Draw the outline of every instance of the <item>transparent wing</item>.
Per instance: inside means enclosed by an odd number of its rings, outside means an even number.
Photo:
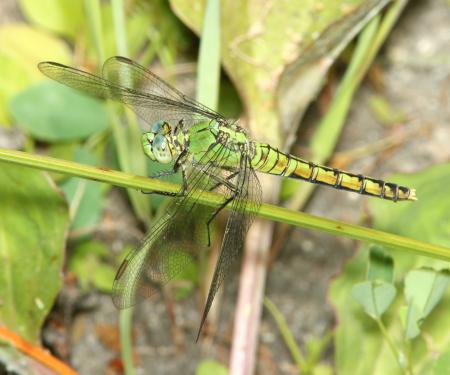
[[[168,108],[157,109],[153,106],[141,106],[135,109],[143,119],[152,119],[152,123],[159,120],[163,119],[167,121],[178,121],[181,116],[188,125],[194,123],[200,119],[220,119],[226,121],[220,114],[200,103],[188,97],[164,81],[155,74],[133,61],[123,57],[111,57],[103,64],[103,77],[116,85],[140,92],[145,92],[147,95],[158,98],[164,98],[166,102],[173,103],[177,103],[175,112]]]
[[[215,296],[221,284],[229,272],[230,267],[241,252],[245,241],[245,237],[257,211],[261,204],[261,187],[258,179],[250,163],[250,157],[244,153],[241,157],[239,173],[234,180],[236,194],[231,207],[231,213],[228,219],[225,230],[224,237],[213,277],[209,290],[197,338],[199,337],[200,333],[208,314]],[[246,211],[248,206],[250,212]]]
[[[221,168],[229,156],[231,150],[219,144],[213,144],[198,163],[196,167],[191,170],[187,177],[188,190],[186,195],[175,199],[169,206],[165,215],[160,218],[152,227],[140,245],[129,253],[118,270],[113,286],[113,302],[119,308],[125,308],[133,305],[141,299],[148,297],[156,291],[156,285],[165,284],[181,272],[207,244],[206,235],[204,239],[200,238],[206,231],[206,225],[200,228],[193,227],[194,218],[205,222],[215,209],[197,203],[203,191],[213,189],[217,183],[215,176],[220,176]]]
[[[176,122],[183,120],[187,127],[197,122],[214,119],[225,121],[221,115],[201,104],[187,97],[151,72],[133,61],[123,57],[112,57],[105,61],[103,68],[103,78],[65,65],[53,62],[41,62],[38,66],[41,72],[52,79],[91,96],[118,101],[130,106],[140,117],[150,125],[159,120],[172,121]]]

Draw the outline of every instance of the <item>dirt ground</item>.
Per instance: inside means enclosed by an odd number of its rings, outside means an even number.
[[[418,0],[410,3],[377,60],[384,86],[381,92],[395,108],[404,112],[409,120],[402,129],[421,129],[384,157],[378,153],[353,162],[345,169],[375,176],[385,177],[398,172],[413,172],[450,160],[450,3],[445,0]],[[337,274],[345,262],[358,248],[358,242],[313,231],[294,228],[290,231],[284,247],[270,269],[266,287],[266,294],[282,312],[297,341],[302,346],[313,337],[322,337],[333,328],[335,321],[332,308],[327,301],[327,289],[331,278]],[[195,343],[200,311],[196,292],[184,301],[173,303],[159,294],[149,303],[144,303],[136,307],[134,317],[135,349],[140,365],[137,374],[193,374],[202,359],[214,358],[228,364],[235,301],[237,293],[239,269],[237,265],[234,274],[228,281],[220,300],[217,319],[219,325],[213,341]],[[89,310],[75,314],[70,310],[68,335],[70,364],[82,374],[96,374],[111,373],[117,353],[117,312],[108,295],[97,294],[88,297]],[[337,151],[345,151],[366,145],[393,134],[397,130],[384,127],[375,118],[368,105],[370,97],[377,93],[371,80],[365,83],[356,96]],[[319,186],[305,209],[309,213],[351,223],[359,223],[364,213],[367,198]],[[265,310],[261,326],[257,365],[257,374],[296,374],[293,363],[271,316]],[[121,223],[111,247],[118,249],[129,240],[136,240],[136,230],[129,230],[136,224],[121,192],[114,189],[110,196],[106,215]],[[325,354],[327,363],[333,363],[333,351],[330,345]],[[61,295],[70,295],[74,291],[66,290]],[[56,337],[44,334],[49,342]],[[2,4],[1,11],[9,10]]]

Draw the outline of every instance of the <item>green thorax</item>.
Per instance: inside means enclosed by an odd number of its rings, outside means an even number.
[[[189,152],[196,162],[202,161],[202,157],[208,152],[207,161],[209,156],[216,155],[216,151],[220,153],[220,163],[222,167],[235,168],[239,167],[242,150],[248,149],[249,141],[244,131],[236,125],[223,125],[216,121],[212,121],[205,123],[200,123],[193,126],[187,132]]]

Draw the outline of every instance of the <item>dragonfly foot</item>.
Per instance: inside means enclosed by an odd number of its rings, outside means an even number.
[[[175,197],[180,197],[185,195],[184,192],[173,192],[155,191],[145,191],[141,189],[140,188],[141,193],[146,194],[154,194],[166,196]]]

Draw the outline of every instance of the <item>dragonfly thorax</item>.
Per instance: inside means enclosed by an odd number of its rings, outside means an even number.
[[[178,151],[172,138],[172,129],[169,123],[162,121],[158,121],[153,124],[150,131],[142,134],[142,138],[141,140],[143,149],[145,153],[151,160],[166,164],[174,161],[178,153]]]

